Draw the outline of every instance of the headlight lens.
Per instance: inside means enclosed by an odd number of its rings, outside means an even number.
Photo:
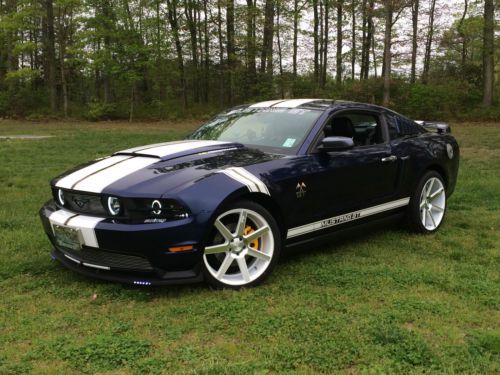
[[[121,206],[119,198],[115,197],[108,197],[107,202],[107,206],[109,211],[113,216],[117,216],[120,212],[121,208]]]
[[[151,205],[152,212],[153,214],[158,216],[159,215],[162,213],[162,205],[160,201],[158,200],[154,200]]]
[[[57,194],[58,202],[62,205],[66,204],[65,203],[64,198],[64,194],[63,190],[59,189],[58,188]]]

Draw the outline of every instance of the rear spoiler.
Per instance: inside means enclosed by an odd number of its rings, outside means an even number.
[[[420,121],[414,121],[425,128],[426,130],[440,134],[447,133],[451,133],[451,128],[447,123],[441,122],[424,121],[418,120]]]

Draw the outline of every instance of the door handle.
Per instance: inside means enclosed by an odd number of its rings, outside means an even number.
[[[390,155],[392,156],[385,157],[380,160],[383,162],[392,162],[397,160],[397,157],[394,155]]]

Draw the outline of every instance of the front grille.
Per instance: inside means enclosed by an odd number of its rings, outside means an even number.
[[[64,193],[65,207],[70,210],[79,213],[106,217],[108,214],[102,203],[101,195],[84,194],[66,190]]]
[[[116,269],[145,272],[149,271],[153,271],[153,268],[148,260],[142,257],[126,254],[112,252],[93,248],[84,247],[79,252],[64,248],[58,248],[59,250],[77,260],[94,265],[109,267],[112,269]]]

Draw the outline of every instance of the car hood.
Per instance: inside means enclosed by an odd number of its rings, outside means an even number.
[[[188,185],[195,183],[212,174],[230,167],[240,167],[267,162],[282,157],[246,147],[241,144],[236,143],[212,141],[179,141],[138,147],[117,152],[108,157],[69,172],[54,180],[54,187],[92,193],[98,193],[128,197],[159,197],[170,194],[174,194]]]

